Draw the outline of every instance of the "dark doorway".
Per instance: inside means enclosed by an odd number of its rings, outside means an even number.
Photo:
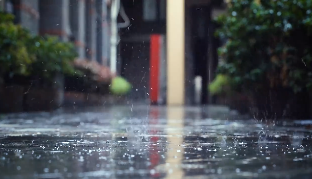
[[[150,89],[149,85],[150,75],[150,38],[152,34],[165,34],[166,27],[165,16],[165,10],[166,0],[155,0],[151,1],[137,0],[133,1],[127,0],[121,0],[122,4],[124,8],[126,14],[130,20],[130,24],[129,27],[121,29],[119,31],[121,42],[120,40],[119,49],[120,58],[119,61],[119,73],[130,82],[133,88],[129,95],[129,99],[150,104],[149,103],[149,95]],[[120,17],[119,21],[122,22],[121,17]]]
[[[121,75],[127,79],[132,85],[132,90],[129,96],[130,99],[135,100],[142,102],[149,98],[148,94],[149,92],[149,66],[150,68],[149,48],[150,42],[123,42],[120,47],[121,53],[122,64],[121,65]]]
[[[210,6],[206,5],[208,6],[192,6],[191,12],[192,20],[193,18],[192,25],[192,47],[194,63],[194,76],[201,76],[202,80],[202,84],[201,104],[206,105],[204,104],[208,104],[208,93],[207,89],[208,81],[208,56],[209,34],[210,12]]]

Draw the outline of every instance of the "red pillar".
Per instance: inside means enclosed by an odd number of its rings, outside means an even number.
[[[160,53],[161,53],[160,49],[161,49],[160,45],[161,35],[156,34],[152,34],[154,35],[151,35],[150,46],[150,96],[151,104],[156,104],[158,103],[159,91],[159,75],[160,68],[159,70],[160,64]]]

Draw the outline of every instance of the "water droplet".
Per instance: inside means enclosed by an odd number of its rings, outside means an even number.
[[[150,169],[150,174],[153,175],[157,172],[153,169],[151,171]]]

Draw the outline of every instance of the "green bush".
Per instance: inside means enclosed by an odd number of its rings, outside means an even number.
[[[36,36],[31,39],[30,43],[32,47],[31,52],[36,55],[36,60],[32,63],[31,67],[31,71],[33,76],[39,76],[47,80],[53,78],[56,74],[60,74],[71,75],[75,73],[72,63],[77,56],[73,43],[62,42],[56,37],[49,36],[41,37]]]
[[[26,30],[20,26],[13,24],[14,17],[8,14],[1,13],[0,16],[0,73],[2,76],[5,75],[11,76],[17,75],[26,76],[30,73],[29,69],[29,65],[35,60],[35,56],[29,53],[27,43],[31,37],[30,33]]]
[[[68,42],[61,42],[57,37],[47,36],[44,37],[40,36],[32,36],[27,30],[20,26],[13,24],[14,16],[4,13],[0,13],[0,75],[11,78],[15,76],[34,77],[39,77],[48,82],[52,82],[51,80],[58,74],[74,75],[77,71],[73,69],[72,63],[77,56],[77,54],[73,44]]]
[[[209,84],[208,89],[209,89],[209,93],[212,95],[229,94],[230,92],[230,86],[231,80],[228,76],[220,74]]]
[[[218,73],[230,76],[234,83],[233,84],[244,89],[252,89],[275,88],[281,87],[286,88],[290,88],[295,92],[299,92],[306,88],[312,87],[312,0],[280,1],[261,0],[259,4],[254,2],[254,0],[232,0],[227,14],[218,17],[217,21],[222,27],[217,31],[217,35],[222,38],[228,39],[226,45],[219,50],[220,55],[224,57],[225,61],[221,62],[218,68]]]

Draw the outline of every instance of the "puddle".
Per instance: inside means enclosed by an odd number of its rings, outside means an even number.
[[[1,178],[145,178],[259,178],[309,178],[312,174],[312,131],[308,126],[309,122],[296,121],[278,122],[267,124],[252,120],[238,120],[237,116],[232,117],[225,115],[214,118],[213,110],[206,110],[210,112],[204,115],[200,114],[202,110],[195,110],[186,108],[138,107],[117,107],[113,108],[98,109],[75,112],[66,112],[27,114],[3,116],[0,121],[0,164]],[[193,116],[197,116],[196,120]]]

